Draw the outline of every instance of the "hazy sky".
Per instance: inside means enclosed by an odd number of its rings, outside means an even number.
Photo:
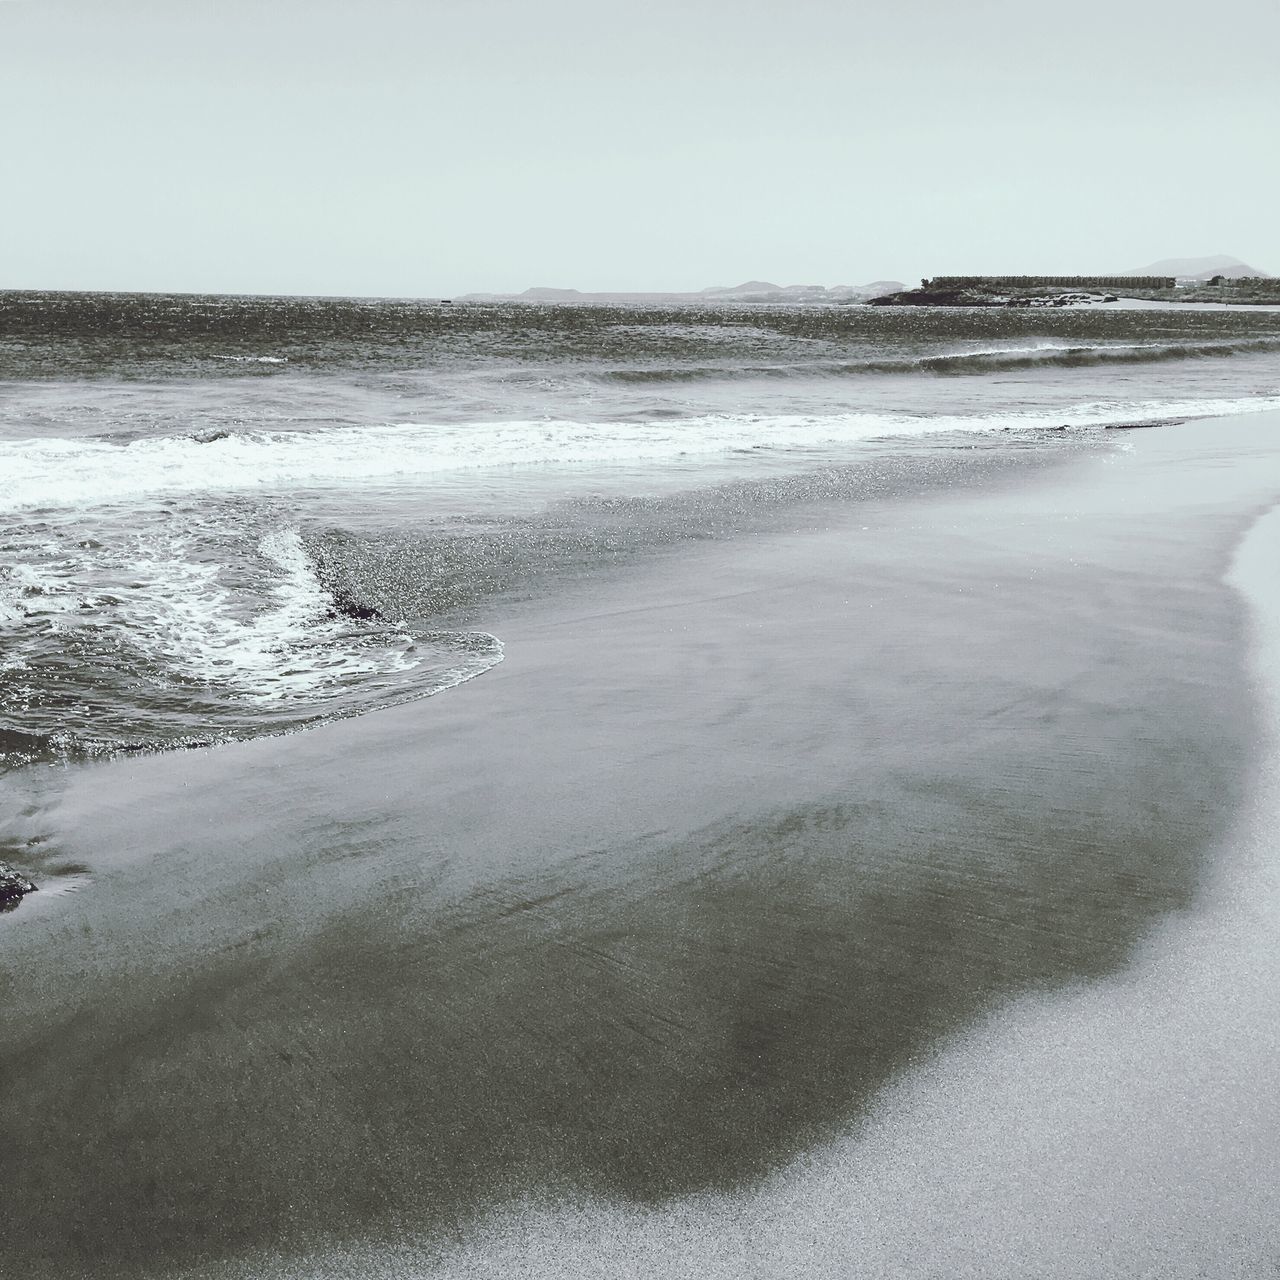
[[[852,283],[946,272],[1123,270],[1161,257],[1229,253],[1280,274],[1280,2],[1276,0],[869,0],[648,0],[624,4],[605,0],[0,0],[0,286],[423,295],[558,285],[590,289],[691,289],[760,277],[780,283]]]

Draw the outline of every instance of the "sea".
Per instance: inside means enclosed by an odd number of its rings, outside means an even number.
[[[819,496],[856,500],[868,490],[843,483],[906,460],[1124,446],[1122,428],[1280,408],[1280,310],[1104,305],[1029,310],[816,306],[594,306],[334,298],[0,292],[0,770],[289,732],[433,694],[478,678],[503,659],[502,606],[691,541],[723,537]]]

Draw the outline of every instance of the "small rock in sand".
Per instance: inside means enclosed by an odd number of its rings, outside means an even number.
[[[0,862],[0,911],[13,910],[18,906],[23,896],[36,890],[37,886],[5,863]]]

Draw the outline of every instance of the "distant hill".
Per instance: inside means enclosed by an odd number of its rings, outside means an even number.
[[[472,293],[458,298],[460,302],[515,301],[542,303],[577,303],[603,305],[668,305],[738,303],[848,303],[861,302],[904,288],[900,281],[878,281],[865,285],[798,285],[780,286],[771,282],[751,280],[735,286],[707,288],[697,292],[631,292],[625,291],[589,292],[568,288],[534,287],[517,294]]]
[[[1246,264],[1240,260],[1226,255],[1215,255],[1201,258],[1169,259],[1162,260],[1144,267],[1122,272],[1121,275],[1170,276],[1185,279],[1208,280],[1219,275],[1229,279],[1245,277],[1269,277],[1267,273]]]
[[[733,287],[710,287],[699,291],[705,295],[727,295],[749,293],[754,294],[774,292],[782,292],[782,287],[769,282],[752,280]]]
[[[517,296],[521,298],[538,301],[552,301],[581,299],[585,296],[580,290],[546,287],[530,287]]]

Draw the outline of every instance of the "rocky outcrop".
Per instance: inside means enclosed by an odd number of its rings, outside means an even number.
[[[0,911],[7,911],[15,909],[26,894],[36,891],[37,886],[7,864],[0,861]]]
[[[924,287],[902,291],[871,299],[870,305],[879,306],[992,307],[1019,308],[1061,307],[1111,302],[1118,300],[1114,294],[1050,291],[1012,293],[999,291],[981,286],[972,285],[952,288]]]
[[[1009,301],[1008,296],[977,287],[950,288],[939,289],[922,287],[888,294],[870,300],[871,306],[952,306],[975,307],[1006,306]]]
[[[331,616],[342,616],[361,621],[382,620],[382,614],[373,606],[356,600],[349,592],[337,587],[329,589],[334,606]]]

